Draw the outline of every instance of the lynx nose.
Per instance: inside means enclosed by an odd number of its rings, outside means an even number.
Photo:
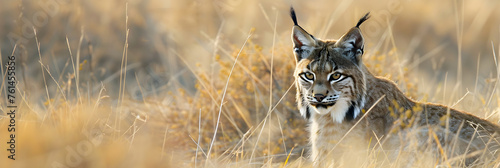
[[[315,94],[314,97],[318,102],[321,102],[326,96],[323,94]]]

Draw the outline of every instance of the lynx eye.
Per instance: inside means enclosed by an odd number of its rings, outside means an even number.
[[[305,72],[301,74],[302,78],[305,78],[306,80],[313,81],[314,79],[314,74],[313,74],[309,72]]]
[[[342,76],[342,74],[341,74],[337,72],[333,74],[330,76],[330,81],[332,81],[339,80]]]

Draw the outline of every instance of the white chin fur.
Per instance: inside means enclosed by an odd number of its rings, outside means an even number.
[[[335,104],[336,105],[331,106],[326,109],[322,108],[318,109],[316,107],[312,106],[311,106],[317,114],[322,115],[324,115],[330,113],[332,118],[334,122],[341,123],[344,119],[348,109],[349,109],[350,104],[347,102],[342,100],[338,100]]]

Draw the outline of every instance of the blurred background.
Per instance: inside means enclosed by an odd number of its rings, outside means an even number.
[[[299,117],[295,104],[292,74],[295,65],[290,37],[292,22],[288,15],[291,4],[296,10],[299,24],[315,37],[323,39],[338,39],[367,12],[371,12],[371,18],[361,26],[365,38],[366,52],[364,62],[374,74],[387,77],[396,81],[403,91],[416,100],[445,104],[496,121],[500,95],[497,89],[498,64],[497,56],[500,46],[500,18],[500,1],[490,0],[467,1],[463,0],[423,1],[408,0],[362,1],[326,0],[299,1],[189,0],[182,1],[144,0],[112,1],[82,0],[5,0],[0,3],[0,51],[3,64],[7,63],[7,56],[15,55],[19,112],[17,118],[19,128],[18,159],[14,161],[6,160],[5,152],[1,153],[0,164],[15,167],[28,167],[32,165],[80,167],[115,167],[195,165],[213,166],[218,164],[233,166],[237,164],[259,166],[276,162],[286,165],[285,159],[289,153],[295,159],[307,154],[307,135],[305,121]],[[4,85],[1,94],[0,141],[7,141],[6,94]]]

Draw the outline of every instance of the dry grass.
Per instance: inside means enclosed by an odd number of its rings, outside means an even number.
[[[292,76],[295,64],[290,39],[291,21],[288,17],[289,2],[228,0],[224,1],[57,1],[57,5],[44,8],[49,2],[28,1],[2,1],[0,16],[4,24],[0,28],[0,46],[3,64],[12,53],[17,57],[17,99],[18,111],[16,121],[16,161],[7,160],[8,117],[6,113],[5,81],[1,88],[0,136],[1,148],[0,167],[269,167],[296,167],[311,166],[306,158],[308,154],[306,121],[299,116],[295,102],[295,90]],[[407,95],[417,100],[441,103],[465,110],[494,122],[498,121],[499,102],[497,57],[500,41],[498,2],[493,0],[467,1],[423,1],[389,0],[385,2],[359,1],[325,1],[294,2],[301,25],[311,33],[321,38],[339,38],[365,11],[371,11],[373,16],[362,28],[367,39],[367,51],[363,61],[373,73],[395,80]],[[371,167],[398,167],[409,164],[413,167],[427,167],[447,164],[436,160],[434,151],[409,163],[405,159],[414,157],[415,153],[411,151],[402,152],[395,156],[390,156],[382,149],[349,152],[335,166],[349,166],[354,159],[358,166]],[[48,22],[37,22],[33,18],[44,12]],[[14,43],[9,39],[13,34],[24,36],[23,40]],[[37,31],[35,39],[33,28]]]

